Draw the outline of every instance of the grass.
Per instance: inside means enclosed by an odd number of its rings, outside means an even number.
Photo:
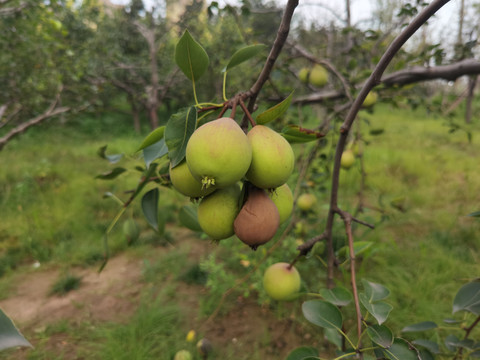
[[[432,320],[440,324],[444,318],[450,317],[453,297],[463,283],[478,276],[480,221],[465,215],[480,210],[477,194],[480,187],[480,176],[476,154],[480,154],[479,125],[472,125],[473,140],[470,144],[462,131],[451,134],[443,119],[425,115],[422,111],[393,110],[386,106],[377,106],[373,114],[361,113],[363,136],[368,143],[364,150],[367,186],[364,193],[367,206],[359,217],[376,225],[375,231],[356,226],[355,239],[373,243],[358,268],[358,277],[385,284],[392,292],[387,300],[394,307],[387,324],[397,331],[410,323]],[[108,133],[109,127],[88,118],[68,126],[35,129],[8,145],[0,154],[2,164],[8,164],[8,170],[0,173],[0,297],[7,297],[13,286],[14,272],[36,262],[64,268],[97,265],[104,259],[103,233],[120,207],[111,199],[102,199],[107,190],[125,199],[123,190],[135,188],[137,176],[124,176],[113,182],[100,181],[94,177],[114,166],[96,156],[96,149],[108,143],[108,154],[122,152],[131,155],[143,137],[114,126],[115,118],[106,119],[113,132]],[[49,340],[64,333],[75,344],[78,357],[97,359],[171,359],[177,350],[192,347],[184,341],[191,322],[176,295],[183,286],[197,286],[202,291],[197,308],[188,310],[189,314],[209,315],[215,308],[219,298],[233,283],[261,260],[270,244],[254,253],[238,242],[227,240],[214,247],[208,255],[194,261],[189,256],[190,248],[175,245],[175,237],[170,239],[174,246],[160,242],[142,219],[138,201],[127,215],[137,219],[142,232],[139,239],[131,248],[118,225],[109,236],[110,252],[128,251],[144,259],[143,280],[146,284],[137,313],[127,323],[89,324],[60,324],[47,330],[42,336]],[[314,212],[298,214],[305,229],[293,232],[250,280],[242,285],[230,299],[253,296],[261,303],[273,307],[261,288],[261,271],[273,262],[291,260],[295,254],[296,240],[308,238],[323,231],[330,184],[324,169],[325,161],[319,158],[310,177],[318,200]],[[361,178],[357,160],[353,168],[341,173],[340,206],[353,212],[358,202],[357,195]],[[297,264],[306,290],[317,291],[324,285],[324,267],[314,258]],[[161,199],[170,222],[176,221],[176,210],[188,201],[170,192],[161,193]],[[247,355],[252,359],[261,358],[261,352],[271,335],[271,329],[265,329],[261,340],[248,346]],[[41,342],[28,359],[63,359]],[[240,359],[232,345],[216,351],[217,358]],[[61,291],[75,285],[75,279],[60,278],[56,286]],[[163,255],[156,260],[149,255],[152,246],[165,245]],[[344,228],[336,223],[334,235],[339,244],[345,241]],[[292,309],[279,307],[279,317],[289,317]],[[395,199],[401,199],[403,212],[394,207]],[[381,135],[371,135],[369,129],[384,129]],[[222,315],[235,304],[226,302]],[[309,145],[296,147],[297,153],[303,146],[307,152]]]
[[[57,295],[62,296],[73,290],[79,289],[82,280],[81,277],[68,273],[67,273],[60,276],[57,280],[52,286],[50,290],[50,295]]]

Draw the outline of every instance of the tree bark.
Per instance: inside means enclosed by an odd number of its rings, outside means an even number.
[[[472,107],[474,95],[478,77],[478,75],[477,75],[470,77],[468,83],[468,92],[466,101],[465,122],[470,125],[472,118]]]

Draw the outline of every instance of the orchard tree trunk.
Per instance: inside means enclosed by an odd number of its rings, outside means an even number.
[[[475,94],[475,90],[477,82],[478,77],[477,75],[475,76],[469,77],[468,88],[468,92],[466,102],[465,121],[468,125],[469,124],[471,123],[472,115],[472,111],[473,99]]]

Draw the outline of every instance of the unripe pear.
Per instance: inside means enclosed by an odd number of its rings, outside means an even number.
[[[318,64],[312,68],[312,69],[310,73],[309,80],[309,82],[313,85],[317,87],[321,87],[326,85],[328,82],[328,73],[324,67]]]
[[[378,94],[374,91],[370,91],[367,95],[362,105],[362,107],[367,108],[372,107],[376,103],[378,98]]]
[[[197,214],[199,223],[203,231],[214,240],[219,240],[227,238],[234,234],[234,229],[233,224],[238,212],[238,207],[240,192],[240,187],[236,184],[227,188],[218,190],[202,199],[199,205]]]
[[[195,179],[191,173],[185,160],[181,163],[172,169],[170,164],[169,173],[171,182],[175,189],[182,194],[189,197],[193,198],[197,198],[201,197],[206,196],[215,191],[216,187],[211,185],[208,189],[202,186],[201,182]]]
[[[304,193],[299,196],[297,200],[297,204],[299,208],[303,211],[307,211],[311,210],[314,205],[316,204],[317,200],[314,194],[308,193]]]
[[[260,245],[264,244],[273,238],[280,224],[280,218],[278,210],[274,203],[267,194],[265,190],[253,187],[249,187],[248,198],[234,221],[234,227],[235,233],[240,240],[251,247],[254,251]]]
[[[129,244],[136,241],[138,238],[140,234],[140,229],[138,225],[134,219],[132,218],[128,218],[123,224],[123,231],[126,237]]]
[[[278,210],[280,218],[280,224],[284,223],[290,216],[292,212],[293,208],[293,195],[291,190],[286,183],[281,186],[275,189],[269,193],[269,196],[272,200],[276,206]]]
[[[260,188],[267,189],[271,189],[276,188],[286,183],[294,168],[295,157],[292,149],[287,140],[273,130],[263,125],[256,125],[248,132],[247,136],[250,141],[252,149],[252,160],[246,176],[251,183]]]
[[[307,68],[305,67],[301,69],[298,74],[298,77],[301,82],[306,84],[308,83],[310,70]]]
[[[342,153],[341,160],[341,167],[345,169],[347,169],[351,168],[355,161],[355,157],[353,151],[351,150],[346,150]]]
[[[187,350],[179,350],[175,355],[174,360],[192,360],[193,358],[191,353]]]
[[[189,168],[193,176],[203,184],[207,188],[214,184],[218,188],[225,188],[241,180],[247,171],[251,163],[252,151],[249,141],[245,134],[238,124],[232,118],[221,118],[202,125],[193,133],[188,142],[186,149],[186,160]]]
[[[266,292],[272,299],[281,301],[286,300],[292,300],[299,291],[300,290],[301,280],[300,276],[296,268],[287,263],[281,262],[271,265],[265,272],[263,278],[263,286]]]

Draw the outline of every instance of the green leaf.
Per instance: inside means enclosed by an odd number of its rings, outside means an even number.
[[[342,315],[339,309],[334,305],[328,302],[320,300],[312,300],[302,303],[302,311],[305,318],[310,322],[318,326],[329,329],[335,329],[340,330],[342,325],[343,321]]]
[[[96,176],[95,178],[101,179],[104,180],[110,180],[115,178],[126,171],[127,171],[125,168],[117,167],[112,170]]]
[[[161,140],[143,149],[143,154],[145,163],[147,168],[149,167],[151,163],[157,159],[162,157],[168,153],[168,149],[164,139],[162,138]]]
[[[175,49],[175,61],[183,73],[192,81],[196,81],[204,74],[208,67],[209,63],[209,59],[208,55],[201,45],[196,41],[193,38],[186,29],[184,33],[178,42]]]
[[[113,164],[119,161],[123,156],[123,154],[119,154],[107,155],[106,152],[108,145],[104,145],[106,146],[101,147],[97,150],[97,154],[102,158],[107,160],[111,163]]]
[[[143,141],[139,147],[136,151],[136,152],[144,149],[158,142],[163,138],[165,130],[165,126],[161,126],[151,132]]]
[[[312,357],[317,357],[319,356],[319,352],[316,348],[304,346],[302,346],[295,349],[289,353],[286,359],[287,360],[304,360],[305,358]]]
[[[351,302],[353,297],[350,291],[343,287],[336,287],[332,289],[327,289],[325,288],[320,290],[319,292],[323,299],[337,306],[347,306]]]
[[[281,134],[289,143],[304,143],[314,141],[325,136],[323,133],[315,131],[300,127],[296,125],[288,125],[282,129]]]
[[[324,329],[324,335],[327,340],[331,343],[335,345],[336,347],[340,349],[342,346],[342,336],[338,331],[337,329]]]
[[[353,246],[354,248],[354,253],[355,255],[359,255],[361,254],[370,248],[373,244],[373,242],[365,241],[356,241]],[[347,257],[347,254],[349,254],[349,246],[344,246],[338,250],[338,255]]]
[[[461,322],[461,321],[457,319],[448,318],[443,320],[446,324],[453,325],[460,324]]]
[[[266,48],[266,45],[262,44],[258,44],[256,45],[252,45],[244,47],[238,50],[234,53],[226,67],[223,70],[223,72],[229,71],[229,70],[238,65],[252,58]]]
[[[288,97],[278,104],[268,109],[257,116],[255,120],[257,124],[262,125],[277,119],[283,115],[288,109],[291,103],[293,96],[294,91],[292,91]]]
[[[418,360],[416,351],[410,349],[410,346],[404,340],[399,338],[395,338],[394,343],[387,349],[383,350],[386,355],[388,359],[395,360]]]
[[[401,332],[412,332],[425,331],[433,329],[438,327],[436,323],[431,321],[426,321],[422,322],[410,325],[407,326],[402,329]]]
[[[11,319],[0,309],[0,351],[6,349],[19,346],[28,347],[33,347],[24,337],[18,330],[15,326]]]
[[[362,282],[365,290],[365,293],[367,297],[369,302],[374,302],[385,299],[389,296],[390,292],[386,287],[380,284],[376,283],[370,282],[362,278]]]
[[[359,296],[360,301],[367,311],[373,316],[374,316],[380,326],[388,318],[389,314],[393,308],[390,304],[384,302],[380,302],[370,303],[367,296],[362,292]]]
[[[431,352],[436,354],[440,352],[440,348],[438,344],[435,342],[429,340],[421,339],[417,339],[411,342],[414,344],[427,349]]]
[[[433,354],[427,349],[421,349],[419,350],[418,359],[421,360],[435,360],[435,358]]]
[[[179,112],[171,116],[166,126],[165,133],[165,139],[168,149],[169,157],[173,168],[180,163],[185,157],[185,152],[188,141],[193,132],[195,131],[197,119],[197,113],[196,109],[193,105],[192,107],[183,109]]]
[[[372,342],[384,348],[388,348],[393,344],[394,338],[393,334],[389,328],[384,325],[372,325],[367,328],[367,333]]]
[[[480,315],[480,281],[476,280],[466,284],[462,286],[456,295],[454,299],[453,306],[453,313],[460,311],[467,311],[472,313],[476,315]]]
[[[471,213],[466,216],[475,217],[480,217],[480,211],[476,211],[476,212]]]
[[[143,213],[148,223],[157,231],[159,230],[158,221],[158,210],[159,192],[158,188],[154,188],[146,193],[142,198],[141,203]]]
[[[198,222],[197,212],[196,208],[190,205],[186,205],[181,208],[179,215],[179,220],[182,225],[191,230],[196,231],[203,231]]]
[[[157,163],[152,163],[145,172],[142,180],[138,185],[135,191],[131,197],[132,199],[136,197],[143,189],[148,182],[150,182],[150,177],[154,174],[157,167]]]
[[[455,335],[451,334],[445,338],[444,342],[448,350],[452,352],[457,350],[455,349],[458,347],[459,347],[460,340]]]

